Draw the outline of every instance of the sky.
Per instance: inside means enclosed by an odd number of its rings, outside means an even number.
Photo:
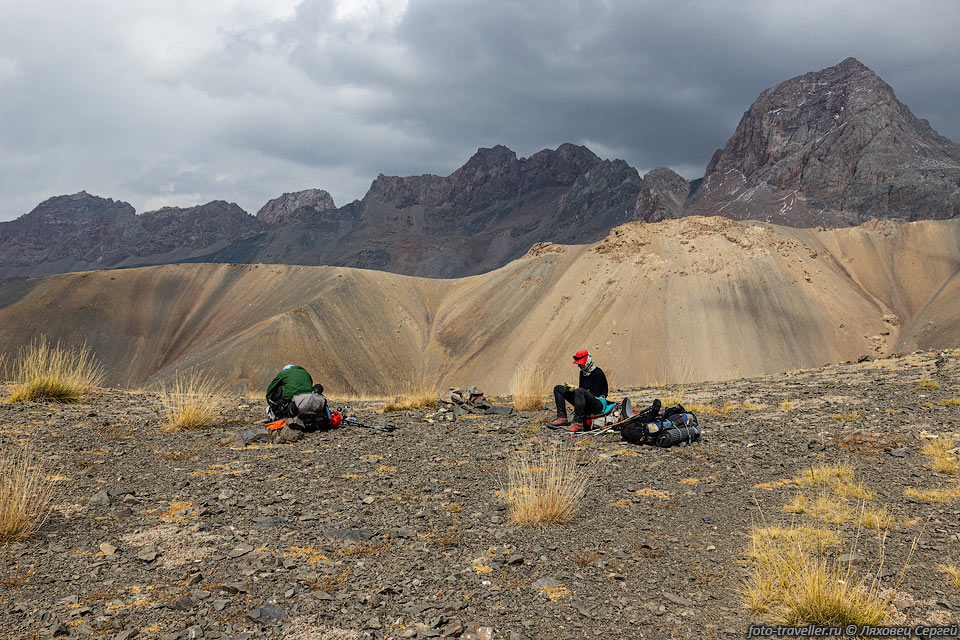
[[[892,86],[900,100],[943,135],[960,142],[960,3],[953,0],[652,1],[638,0],[169,0],[85,0],[81,2],[0,0],[0,221],[15,219],[49,197],[82,191],[129,202],[140,212],[226,199],[253,213],[279,194],[315,187],[329,191],[338,206],[363,197],[376,175],[450,174],[480,148],[504,144],[522,157],[568,142],[585,145],[604,159],[624,159],[641,173],[666,165],[689,179],[702,176],[711,154],[731,137],[741,116],[764,88],[854,56]]]

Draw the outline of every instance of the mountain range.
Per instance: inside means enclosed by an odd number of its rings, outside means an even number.
[[[524,255],[537,242],[580,244],[602,241],[614,227],[630,221],[654,222],[694,215],[719,215],[738,220],[753,219],[796,227],[857,225],[872,218],[910,220],[955,218],[960,214],[960,146],[941,136],[897,100],[892,88],[859,61],[849,57],[836,66],[790,79],[762,92],[743,116],[731,139],[714,154],[703,177],[691,182],[667,168],[656,168],[643,175],[621,160],[603,160],[584,146],[565,144],[521,158],[504,146],[481,149],[450,176],[378,176],[362,199],[339,207],[322,188],[286,194],[267,202],[254,217],[232,203],[217,201],[191,208],[170,207],[138,215],[130,204],[83,193],[49,198],[21,218],[0,224],[0,278],[45,276],[55,273],[184,262],[272,263],[358,267],[426,277],[458,277],[488,272]]]
[[[960,220],[901,223],[883,221],[839,229],[799,229],[758,222],[692,216],[651,224],[632,222],[617,227],[598,243],[567,245],[537,243],[521,258],[488,273],[460,279],[419,278],[378,271],[338,267],[285,265],[177,264],[0,281],[0,351],[9,353],[40,334],[68,344],[87,343],[105,366],[111,386],[138,386],[193,367],[212,373],[232,387],[260,393],[282,364],[300,362],[329,388],[341,393],[399,393],[419,384],[437,388],[475,384],[488,393],[507,393],[518,370],[542,370],[552,382],[576,379],[570,355],[587,347],[617,388],[675,381],[719,380],[774,373],[873,356],[960,345]]]

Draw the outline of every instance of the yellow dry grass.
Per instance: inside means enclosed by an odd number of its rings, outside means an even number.
[[[843,524],[849,520],[854,512],[844,499],[834,499],[826,495],[819,495],[813,502],[808,511],[809,515],[829,523],[837,525]]]
[[[814,551],[821,552],[829,547],[840,545],[840,539],[838,534],[831,530],[809,525],[802,525],[780,526],[773,525],[762,527],[755,527],[751,535],[750,546],[746,556],[758,561],[774,549],[795,549],[803,555]]]
[[[803,487],[817,487],[826,486],[836,483],[845,483],[852,482],[854,477],[854,469],[851,465],[844,463],[834,465],[822,464],[814,465],[805,469],[799,474],[793,478],[793,482]]]
[[[386,405],[383,410],[385,412],[393,412],[423,409],[437,409],[438,403],[438,391],[434,388],[421,384],[406,391],[396,396],[394,400]]]
[[[940,384],[934,380],[925,378],[918,381],[914,387],[915,390],[935,390],[940,389]]]
[[[784,511],[796,514],[802,514],[806,513],[809,507],[809,499],[803,493],[796,493],[790,502],[783,506]]]
[[[860,415],[856,410],[852,412],[833,415],[834,419],[844,422],[853,422],[859,419]]]
[[[861,482],[854,482],[854,467],[847,463],[834,464],[836,465],[820,464],[809,467],[793,478],[793,482],[802,487],[821,487],[829,490],[843,498],[853,498],[859,500],[872,500],[875,496],[874,492],[865,488]]]
[[[872,501],[875,497],[875,492],[864,487],[863,482],[843,482],[837,481],[828,485],[829,489],[842,498],[849,498],[861,501]]]
[[[941,404],[945,406],[960,406],[960,397],[953,397],[942,401]]]
[[[20,348],[17,355],[10,364],[7,374],[14,386],[9,402],[34,401],[47,401],[67,403],[76,403],[100,385],[104,376],[103,369],[96,361],[91,351],[84,345],[78,348],[66,348],[59,342],[52,346],[42,337]]]
[[[960,475],[960,458],[957,454],[957,444],[952,438],[942,437],[927,442],[922,449],[922,453],[931,459],[930,466],[933,471],[954,475]]]
[[[524,366],[517,369],[512,377],[511,389],[513,397],[513,407],[520,411],[540,410],[544,408],[544,400],[549,394],[548,385],[543,367],[535,366]]]
[[[0,543],[22,539],[41,526],[48,515],[54,495],[55,482],[42,463],[41,459],[33,454],[27,446],[13,448],[9,447],[0,450]]]
[[[912,499],[923,502],[940,503],[948,503],[960,501],[960,486],[953,486],[948,488],[920,489],[909,487],[905,490],[905,496]]]
[[[790,411],[796,409],[796,402],[791,400],[788,398],[781,402],[780,407],[781,411]]]
[[[839,561],[831,562],[825,557],[808,559],[790,581],[776,615],[787,625],[800,625],[806,623],[842,626],[850,624],[867,625],[881,625],[888,619],[888,603],[880,594],[880,579],[867,580],[856,576],[849,564],[845,567]]]
[[[948,565],[942,564],[938,566],[938,571],[947,575],[951,580],[954,587],[960,588],[960,568],[955,563]]]
[[[553,447],[548,451],[542,450],[537,454],[525,452],[519,453],[508,463],[506,480],[501,482],[502,494],[510,503],[510,518],[516,524],[525,526],[532,525],[545,526],[569,521],[575,512],[594,474],[595,464],[591,462],[579,464],[576,450]]]
[[[894,528],[896,520],[888,511],[885,506],[878,509],[871,509],[863,508],[861,514],[861,522],[865,528],[881,531],[888,531]]]
[[[775,621],[790,625],[814,624],[829,625],[864,624],[879,625],[888,619],[888,602],[880,596],[880,584],[878,579],[868,580],[855,574],[851,565],[828,559],[825,553],[827,547],[840,544],[839,536],[833,531],[805,526],[753,528],[747,555],[752,565],[750,574],[741,591],[748,609],[766,614]]]
[[[195,430],[207,428],[215,424],[225,403],[223,388],[216,377],[194,370],[186,373],[177,372],[172,379],[160,387],[159,396],[165,418],[164,431],[172,431]]]

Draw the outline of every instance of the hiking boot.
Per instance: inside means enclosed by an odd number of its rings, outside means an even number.
[[[562,427],[570,426],[570,422],[565,418],[561,417],[557,417],[556,419],[551,422],[547,423],[548,428],[558,429]]]
[[[565,431],[570,432],[581,432],[590,430],[589,427],[585,426],[583,422],[575,421],[572,425],[564,429]]]

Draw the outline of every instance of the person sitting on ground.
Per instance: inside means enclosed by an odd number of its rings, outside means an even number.
[[[573,357],[573,362],[579,366],[580,370],[578,387],[567,385],[555,385],[554,394],[557,411],[557,418],[548,424],[551,428],[566,427],[566,431],[576,432],[587,430],[589,426],[586,416],[600,414],[604,409],[606,396],[608,392],[608,383],[603,370],[596,366],[588,350],[580,350]],[[572,427],[567,419],[566,404],[568,402],[574,405],[574,419]]]
[[[306,430],[310,430],[329,425],[331,421],[331,414],[327,406],[327,399],[322,395],[323,385],[314,383],[309,373],[301,366],[288,364],[278,373],[266,390],[267,407],[266,411],[271,420],[287,419],[286,425]]]

